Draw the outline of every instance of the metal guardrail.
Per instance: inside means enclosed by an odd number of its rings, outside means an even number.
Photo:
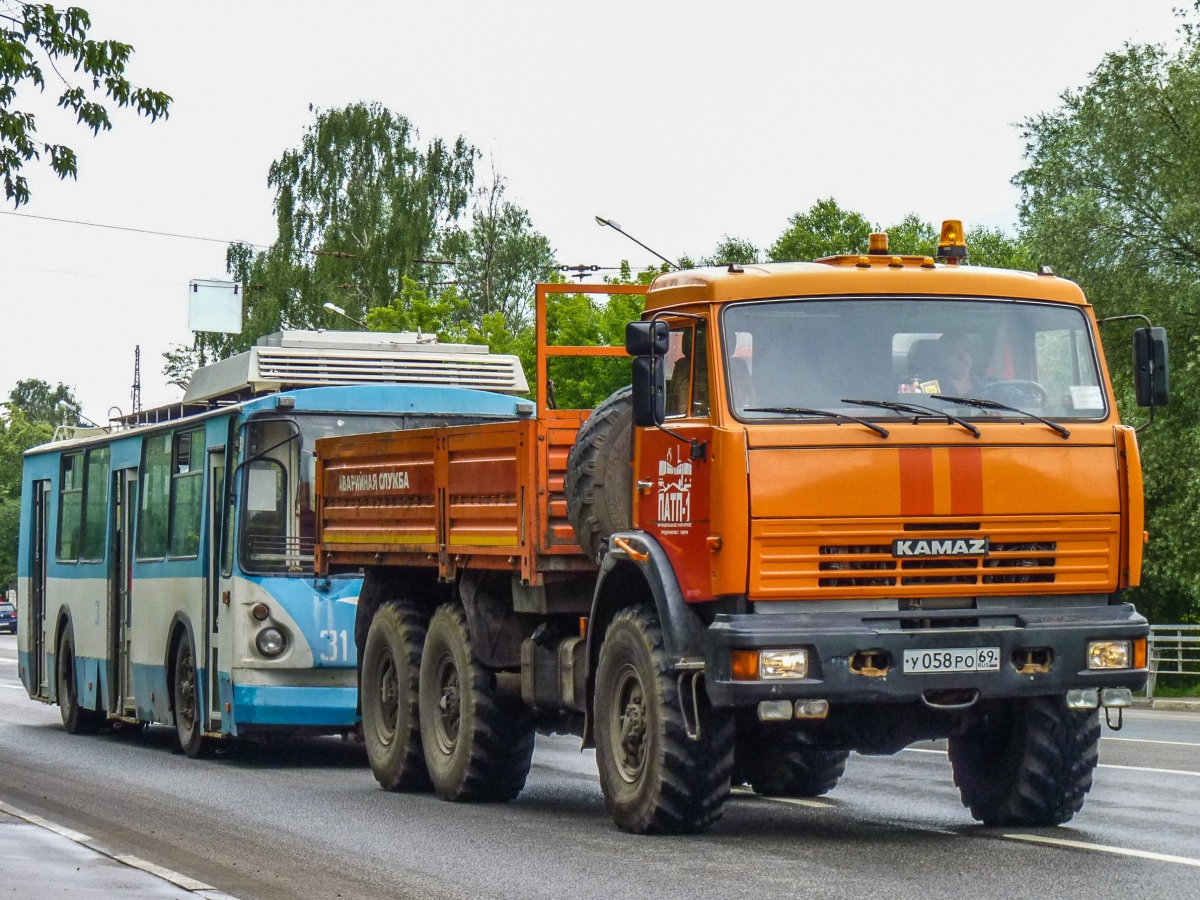
[[[1158,674],[1174,674],[1200,676],[1200,625],[1151,625],[1149,639],[1149,677],[1147,687],[1147,697],[1153,697]]]

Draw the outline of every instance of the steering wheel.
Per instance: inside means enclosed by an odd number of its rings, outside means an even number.
[[[1044,409],[1048,402],[1048,393],[1039,383],[1029,380],[1004,380],[987,383],[973,393],[981,399],[989,399],[1019,407],[1031,405]]]

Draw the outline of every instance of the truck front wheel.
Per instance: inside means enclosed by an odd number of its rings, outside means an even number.
[[[990,709],[976,726],[949,739],[949,756],[962,801],[975,818],[988,825],[1030,827],[1060,825],[1070,820],[1083,806],[1084,796],[1091,788],[1101,730],[1097,710],[1069,711],[1062,697],[1054,696],[1009,701]]]
[[[461,606],[449,603],[437,609],[429,625],[420,667],[420,727],[426,763],[435,792],[444,799],[455,801],[507,801],[515,798],[523,788],[530,769],[534,744],[534,716],[517,698],[497,695],[494,674],[474,657],[466,615]]]
[[[422,747],[418,709],[418,682],[422,649],[426,634],[424,617],[412,606],[402,601],[392,601],[379,606],[371,620],[363,655],[361,697],[363,721],[363,736],[371,769],[380,786],[390,791],[415,791],[427,789],[429,784]]]
[[[620,611],[609,626],[600,652],[595,689],[596,750],[600,781],[610,813],[618,827],[634,833],[682,833],[703,831],[719,819],[730,789],[735,731],[732,714],[709,707],[702,691],[699,695],[699,739],[690,738],[679,703],[677,678],[669,669],[660,626],[650,608],[638,606]]]

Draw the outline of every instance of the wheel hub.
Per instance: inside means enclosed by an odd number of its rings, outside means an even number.
[[[614,706],[614,715],[616,719],[612,733],[617,768],[622,778],[629,783],[637,781],[644,772],[647,752],[647,713],[645,695],[640,678],[632,667],[626,667],[619,676],[616,694],[617,702]]]
[[[453,753],[457,745],[461,716],[461,693],[458,672],[453,659],[447,654],[439,663],[437,684],[438,688],[438,714],[435,721],[435,730],[438,743],[443,753],[449,755]]]
[[[196,698],[195,672],[190,651],[185,650],[180,660],[180,670],[178,674],[179,684],[178,714],[186,728],[190,729],[195,719]]]
[[[375,728],[382,744],[388,744],[393,740],[398,726],[399,706],[399,677],[394,659],[389,652],[382,656],[379,667],[379,702],[380,716]]]

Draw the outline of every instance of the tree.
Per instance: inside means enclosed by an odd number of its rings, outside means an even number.
[[[134,48],[114,40],[98,41],[88,37],[92,22],[86,10],[76,7],[57,9],[49,4],[16,3],[0,0],[0,169],[7,197],[17,208],[31,199],[27,179],[22,172],[24,165],[45,155],[53,172],[61,179],[77,178],[78,164],[76,153],[69,146],[39,141],[35,114],[12,107],[22,86],[32,86],[44,92],[47,65],[63,86],[56,105],[75,115],[76,121],[97,135],[112,128],[105,101],[110,101],[118,107],[129,107],[153,121],[168,116],[171,97],[159,91],[134,86],[124,74]],[[77,84],[64,75],[59,63],[71,65],[71,72],[83,76]]]
[[[797,213],[790,218],[788,227],[766,253],[772,262],[792,261],[809,261],[825,256],[852,253],[865,253],[872,228],[868,220],[859,213],[842,209],[832,197],[817,201],[807,212]]]
[[[504,179],[493,171],[491,184],[477,191],[469,229],[451,231],[442,242],[442,254],[455,260],[453,272],[459,293],[469,300],[472,320],[480,324],[489,314],[499,314],[510,329],[516,330],[529,323],[536,284],[546,279],[556,269],[554,252],[548,239],[535,230],[527,211],[504,198],[506,187]]]
[[[240,335],[197,333],[193,347],[167,351],[165,371],[176,384],[184,380],[195,366],[248,349],[258,337],[283,329],[342,328],[346,322],[323,306],[330,301],[361,320],[374,307],[386,306],[401,295],[405,277],[430,286],[444,269],[429,258],[464,213],[471,195],[477,151],[460,136],[452,145],[437,137],[421,149],[418,130],[405,118],[377,104],[360,103],[333,110],[317,110],[298,147],[287,151],[269,167],[268,183],[275,191],[276,241],[262,253],[245,244],[233,243],[227,250],[227,272],[244,286],[244,324]]]
[[[80,423],[81,406],[75,397],[72,389],[60,383],[53,389],[48,382],[38,379],[25,379],[18,382],[10,393],[7,405],[10,411],[18,411],[31,422],[49,425],[53,427],[61,425],[76,425]]]
[[[1174,52],[1157,45],[1129,45],[1105,56],[1083,88],[1062,94],[1060,107],[1023,122],[1027,166],[1013,179],[1022,191],[1021,216],[1025,240],[1039,263],[1050,264],[1056,273],[1080,282],[1100,316],[1142,313],[1169,330],[1173,360],[1171,405],[1157,415],[1155,425],[1140,436],[1145,473],[1148,528],[1152,539],[1146,549],[1143,586],[1133,596],[1154,621],[1195,620],[1200,614],[1200,546],[1193,538],[1200,525],[1200,481],[1192,474],[1200,470],[1200,377],[1190,363],[1200,345],[1195,324],[1200,295],[1200,36],[1193,14],[1181,26],[1181,43]],[[1128,326],[1117,324],[1106,330],[1108,362],[1122,408],[1130,419],[1142,419],[1134,401],[1129,364]]]
[[[760,259],[759,250],[750,241],[724,235],[721,241],[710,255],[701,259],[700,265],[707,266],[722,266],[734,263],[746,265],[758,263]]]
[[[15,579],[18,548],[18,528],[21,498],[21,483],[24,452],[28,449],[51,440],[54,432],[54,423],[32,419],[16,401],[10,399],[4,416],[0,418],[0,587]],[[19,383],[13,395],[24,385],[47,384],[30,380]],[[60,386],[59,391],[65,391],[68,399],[74,403],[69,391]],[[56,404],[50,407],[52,413],[62,408]]]

